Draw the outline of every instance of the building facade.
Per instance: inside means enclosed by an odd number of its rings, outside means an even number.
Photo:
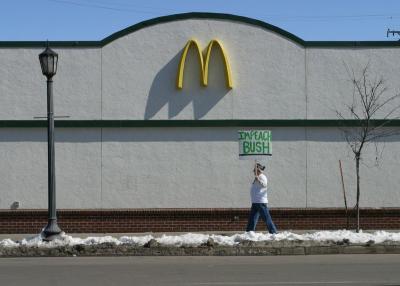
[[[280,228],[331,228],[344,227],[344,200],[338,160],[342,160],[348,205],[355,206],[355,162],[339,127],[352,121],[337,118],[336,111],[345,112],[345,104],[351,104],[353,89],[349,76],[368,65],[372,74],[385,78],[389,93],[395,93],[400,75],[400,66],[395,59],[400,55],[400,42],[307,42],[285,31],[260,21],[239,16],[208,13],[188,13],[157,18],[131,26],[100,41],[50,42],[50,46],[59,54],[59,70],[54,78],[54,102],[56,115],[70,117],[56,121],[56,187],[60,226],[69,231],[148,231],[241,230],[246,222],[254,161],[238,160],[238,129],[266,129],[272,131],[273,156],[266,159],[270,206]],[[45,42],[0,42],[0,232],[35,232],[45,225],[47,202],[47,153],[46,122],[33,117],[46,115],[46,81],[41,73],[38,56],[45,46]],[[400,228],[400,201],[398,168],[400,159],[400,136],[393,136],[379,143],[385,148],[376,168],[374,146],[368,147],[361,171],[361,201],[365,228]],[[400,124],[396,119],[392,124],[397,128]]]

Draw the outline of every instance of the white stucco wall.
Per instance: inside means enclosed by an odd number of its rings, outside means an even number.
[[[362,69],[368,66],[369,75],[371,80],[381,78],[385,80],[385,86],[388,88],[387,95],[393,95],[397,93],[399,89],[398,80],[400,73],[400,66],[395,59],[400,56],[400,48],[359,48],[355,49],[347,48],[327,48],[321,49],[313,48],[309,48],[306,53],[307,61],[307,118],[312,119],[320,119],[337,118],[336,114],[336,110],[343,112],[345,116],[350,116],[345,111],[344,104],[351,104],[353,90],[351,80],[353,70],[356,77],[360,77]],[[377,113],[377,118],[380,118],[389,113],[393,105],[388,105]]]
[[[58,207],[63,208],[126,208],[179,207],[247,207],[249,198],[249,187],[252,180],[251,173],[253,162],[238,160],[237,128],[132,128],[80,129],[58,128],[56,139],[56,166]],[[342,159],[349,206],[355,202],[355,190],[354,163],[345,142],[340,139],[339,131],[322,128],[270,128],[274,136],[273,145],[273,156],[267,161],[267,174],[270,180],[270,206],[275,207],[343,207],[343,199],[338,160]],[[22,208],[45,208],[47,203],[47,176],[46,135],[43,129],[0,129],[0,151],[2,182],[0,186],[0,208],[7,209],[15,201],[19,201]],[[370,149],[361,167],[362,191],[361,201],[363,206],[376,207],[397,207],[400,199],[398,188],[400,180],[396,173],[400,155],[399,137],[395,137],[384,143],[384,149],[379,167],[375,167],[375,151]]]
[[[103,119],[218,119],[305,118],[305,76],[304,49],[297,44],[261,28],[243,24],[233,24],[228,21],[206,20],[185,20],[158,25],[137,31],[107,45],[103,49]],[[204,50],[211,39],[221,40],[229,57],[232,71],[234,88],[230,90],[226,89],[222,61],[218,52],[212,55],[210,65],[210,82],[207,88],[201,87],[199,65],[193,48],[188,55],[185,71],[184,90],[178,91],[175,85],[178,65],[183,47],[193,37],[199,41]]]
[[[343,103],[350,102],[352,89],[345,67],[359,70],[369,63],[374,74],[381,75],[386,79],[391,93],[396,88],[400,67],[394,59],[399,56],[400,50],[396,48],[306,48],[274,32],[253,25],[225,20],[198,19],[176,21],[150,26],[119,38],[101,48],[55,48],[60,56],[58,72],[54,79],[56,115],[69,115],[71,120],[126,119],[141,120],[164,119],[172,120],[191,119],[336,119],[335,110],[343,110]],[[57,199],[59,208],[122,208],[247,207],[249,203],[248,191],[251,180],[252,161],[238,161],[237,131],[244,128],[225,127],[199,128],[56,128],[56,153]],[[337,128],[269,127],[273,135],[273,156],[267,160],[267,173],[270,179],[270,206],[275,207],[343,207],[343,200],[338,162],[342,158],[349,205],[354,204],[355,182],[352,155]],[[47,153],[45,128],[0,128],[0,209],[8,209],[14,201],[19,201],[22,208],[47,208]],[[41,74],[38,59],[41,48],[0,48],[0,120],[27,120],[46,114],[45,79]],[[369,166],[375,162],[374,152],[369,152],[362,167],[362,206],[375,207],[392,207],[400,205],[398,166],[400,150],[399,137],[392,137],[386,142],[379,168]],[[187,41],[195,37],[205,49],[210,40],[217,39],[223,43],[231,65],[234,89],[226,89],[222,62],[218,50],[214,50],[211,58],[209,87],[201,87],[199,67],[193,49],[189,53],[186,63],[184,89],[180,91],[175,88],[177,68],[182,50]]]
[[[101,119],[101,50],[93,48],[62,48],[56,49],[59,56],[58,72],[54,77],[54,109],[57,115],[70,116],[70,119]],[[0,110],[0,120],[31,120],[36,116],[46,116],[46,79],[41,72],[38,56],[42,49],[29,48],[0,48],[0,95],[1,99]]]

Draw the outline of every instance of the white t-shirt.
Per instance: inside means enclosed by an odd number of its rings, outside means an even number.
[[[254,180],[253,185],[252,183],[250,192],[251,196],[251,202],[254,203],[268,203],[267,192],[267,185],[268,181],[266,176],[262,173],[258,176],[258,180]]]

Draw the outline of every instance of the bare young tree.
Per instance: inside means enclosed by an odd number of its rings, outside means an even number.
[[[343,112],[336,111],[337,115],[340,119],[351,119],[351,121],[345,121],[351,123],[341,128],[347,143],[354,155],[356,167],[356,203],[355,207],[357,216],[357,224],[356,231],[359,232],[360,228],[360,208],[359,204],[360,196],[360,163],[363,157],[363,152],[369,143],[375,143],[383,138],[400,133],[397,128],[390,128],[393,126],[392,121],[399,118],[398,113],[400,106],[399,100],[400,94],[395,94],[387,97],[387,87],[383,78],[373,76],[370,72],[368,63],[357,76],[353,69],[349,73],[353,87],[352,104],[345,104],[345,108],[348,118]]]

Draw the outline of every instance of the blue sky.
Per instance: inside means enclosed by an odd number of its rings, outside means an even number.
[[[288,31],[305,40],[398,40],[400,37],[386,37],[387,28],[400,30],[400,0],[394,0],[330,0],[284,0],[276,1],[230,0],[208,0],[196,1],[172,0],[168,1],[154,0],[138,1],[114,0],[1,0],[0,13],[0,41],[41,40],[100,40],[117,31],[144,20],[164,15],[188,12],[217,12],[234,14],[259,19]]]

